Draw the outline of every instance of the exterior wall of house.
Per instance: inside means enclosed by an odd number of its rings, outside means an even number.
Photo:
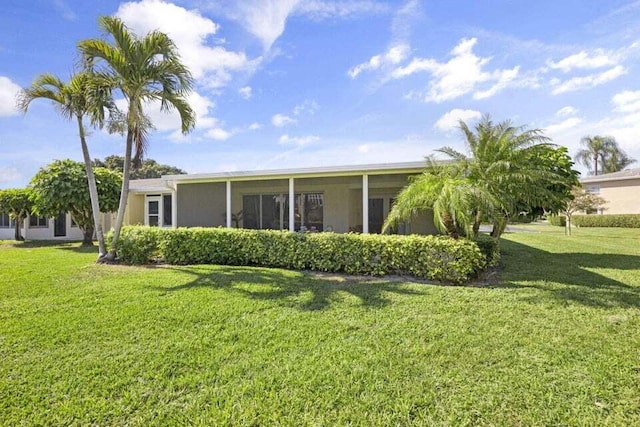
[[[127,207],[125,211],[124,220],[124,225],[139,225],[144,224],[144,213],[145,195],[141,194],[129,193]],[[115,217],[112,222],[115,224]]]
[[[83,235],[80,229],[76,226],[72,226],[71,215],[67,214],[65,217],[66,233],[64,236],[54,236],[54,230],[55,219],[48,219],[46,226],[37,227],[29,226],[29,220],[28,217],[21,229],[21,233],[24,238],[28,240],[83,240]],[[8,228],[0,228],[0,240],[13,240],[15,236],[15,232],[13,227]],[[110,226],[108,219],[103,218],[103,226]]]
[[[640,213],[640,178],[637,179],[633,179],[613,181],[608,181],[597,183],[590,183],[584,185],[593,188],[594,185],[599,185],[599,195],[607,201],[603,214],[636,214]]]
[[[198,226],[211,227],[224,226],[226,223],[226,183],[222,182],[215,183],[179,184],[177,194],[177,226],[190,227]]]

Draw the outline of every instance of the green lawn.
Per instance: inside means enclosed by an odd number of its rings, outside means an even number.
[[[580,229],[566,239],[561,228],[526,226],[529,231],[505,235],[501,285],[486,287],[452,287],[382,281],[356,282],[273,269],[210,266],[150,268],[94,265],[95,254],[76,245],[0,244],[0,425],[318,425],[640,425],[640,230]]]

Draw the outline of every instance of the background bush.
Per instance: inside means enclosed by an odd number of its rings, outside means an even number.
[[[295,233],[278,231],[217,228],[187,228],[167,229],[139,226],[123,227],[117,250],[120,261],[132,264],[141,264],[159,258],[171,264],[202,264],[249,265],[370,275],[401,274],[426,279],[459,283],[463,282],[488,265],[497,262],[498,244],[488,236],[483,237],[479,244],[463,239],[456,240],[443,236],[410,236],[359,234],[313,233]]]
[[[592,215],[572,215],[572,225],[579,227],[609,227],[632,228],[640,228],[640,214],[605,214],[601,215],[596,214]]]
[[[564,215],[558,216],[560,215],[549,215],[548,214],[547,219],[550,225],[556,226],[560,226],[565,227],[566,225],[566,219]],[[573,219],[576,216],[572,216]]]

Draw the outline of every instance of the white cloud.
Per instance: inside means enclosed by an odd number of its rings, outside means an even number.
[[[374,1],[367,0],[337,1],[330,1],[308,0],[300,2],[298,6],[295,10],[295,13],[305,15],[313,19],[317,20],[339,18],[346,18],[359,15],[382,13],[389,11],[389,6],[385,4]]]
[[[208,130],[205,135],[210,138],[216,140],[222,141],[226,140],[232,136],[233,132],[228,131],[220,127],[215,127],[213,128]]]
[[[618,93],[613,96],[612,101],[617,111],[625,113],[632,113],[640,111],[640,90],[638,91],[625,91]]]
[[[21,87],[6,77],[0,75],[0,117],[12,116],[18,114],[18,111],[16,107],[16,97],[21,89]]]
[[[462,40],[450,53],[452,57],[448,62],[441,63],[434,59],[426,58],[415,58],[406,66],[397,68],[391,73],[391,77],[397,79],[404,78],[419,72],[429,72],[432,76],[427,93],[418,95],[426,102],[441,102],[457,98],[475,90],[480,83],[494,82],[491,87],[483,91],[478,91],[473,95],[477,99],[483,99],[492,96],[512,83],[518,75],[520,67],[516,66],[512,69],[499,69],[489,72],[483,69],[492,58],[481,58],[473,53],[473,48],[477,42],[476,38]]]
[[[231,12],[231,16],[240,22],[245,28],[249,32],[259,39],[262,43],[264,50],[268,51],[276,40],[281,36],[285,29],[286,21],[301,0],[245,0],[236,3],[236,9]]]
[[[492,97],[500,91],[509,86],[513,83],[518,76],[520,67],[516,65],[513,69],[497,70],[493,72],[493,78],[497,80],[495,84],[487,90],[474,92],[473,99],[484,99]]]
[[[77,19],[77,15],[69,6],[65,1],[61,0],[54,0],[53,3],[54,5],[62,15],[65,20],[70,21],[76,21]]]
[[[248,129],[253,131],[261,129],[263,127],[260,123],[256,122],[255,122],[250,125],[249,125]]]
[[[297,120],[286,115],[278,113],[273,116],[271,120],[272,124],[277,127],[283,127],[289,124],[293,124],[297,123]]]
[[[252,96],[252,89],[250,86],[247,86],[240,88],[238,91],[241,97],[245,99],[246,100],[250,99]]]
[[[301,147],[308,145],[317,141],[320,139],[318,136],[312,135],[294,137],[284,134],[279,139],[279,144],[284,145],[295,145]]]
[[[566,57],[557,62],[548,61],[549,68],[558,69],[566,73],[574,69],[593,69],[616,65],[618,61],[614,54],[605,53],[603,50],[599,49],[590,54],[586,50]]]
[[[190,69],[194,77],[207,86],[214,88],[225,86],[231,79],[231,72],[253,71],[262,58],[250,61],[243,52],[228,51],[224,47],[212,45],[208,42],[209,38],[217,33],[220,26],[194,10],[188,10],[179,6],[160,0],[141,0],[143,1],[122,3],[116,13],[132,30],[139,34],[145,34],[150,31],[158,29],[168,34],[176,44],[184,62]]]
[[[565,106],[556,112],[555,115],[559,117],[570,116],[575,115],[578,111],[577,109],[571,106]]]
[[[545,130],[548,134],[553,135],[567,130],[575,127],[583,122],[583,119],[576,117],[572,117],[560,122],[552,125],[548,126]]]
[[[571,78],[563,82],[558,79],[552,79],[551,83],[553,87],[552,92],[553,95],[557,95],[568,92],[588,89],[611,81],[627,73],[627,69],[620,65],[618,65],[603,72],[592,74],[585,76]]]
[[[304,115],[314,115],[316,111],[320,108],[318,103],[313,100],[306,100],[300,104],[296,105],[293,110],[293,115],[297,116]]]
[[[444,132],[449,132],[458,127],[459,125],[459,121],[461,120],[466,122],[472,120],[481,118],[481,112],[473,110],[454,109],[442,115],[439,119],[435,124],[434,127]]]
[[[410,50],[408,44],[399,44],[389,48],[385,53],[373,56],[366,62],[357,65],[348,70],[348,74],[353,80],[364,71],[370,71],[379,69],[383,67],[397,65],[406,59]]]
[[[9,182],[18,180],[22,178],[22,176],[18,170],[14,168],[2,167],[0,167],[0,183],[5,182]]]

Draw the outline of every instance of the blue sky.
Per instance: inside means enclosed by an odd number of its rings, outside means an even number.
[[[31,2],[8,0],[0,17],[0,188],[25,186],[38,168],[58,158],[82,159],[75,125],[62,119],[48,101],[35,101],[25,116],[14,109],[15,93],[45,71],[67,79],[78,60],[76,42],[101,35],[96,23],[99,15],[119,15],[131,29],[141,34],[157,28],[172,36],[197,82],[190,101],[198,116],[197,128],[186,137],[179,134],[177,116],[161,114],[155,104],[147,107],[156,127],[151,135],[148,157],[183,168],[192,173],[420,160],[445,145],[463,148],[456,126],[458,118],[473,122],[487,112],[496,120],[512,120],[515,124],[544,129],[555,143],[567,146],[573,155],[583,135],[612,134],[631,156],[640,160],[640,1],[530,1],[502,0],[482,1],[264,0],[228,1],[102,1],[42,0]],[[89,141],[92,158],[123,153],[123,138],[93,129]]]

